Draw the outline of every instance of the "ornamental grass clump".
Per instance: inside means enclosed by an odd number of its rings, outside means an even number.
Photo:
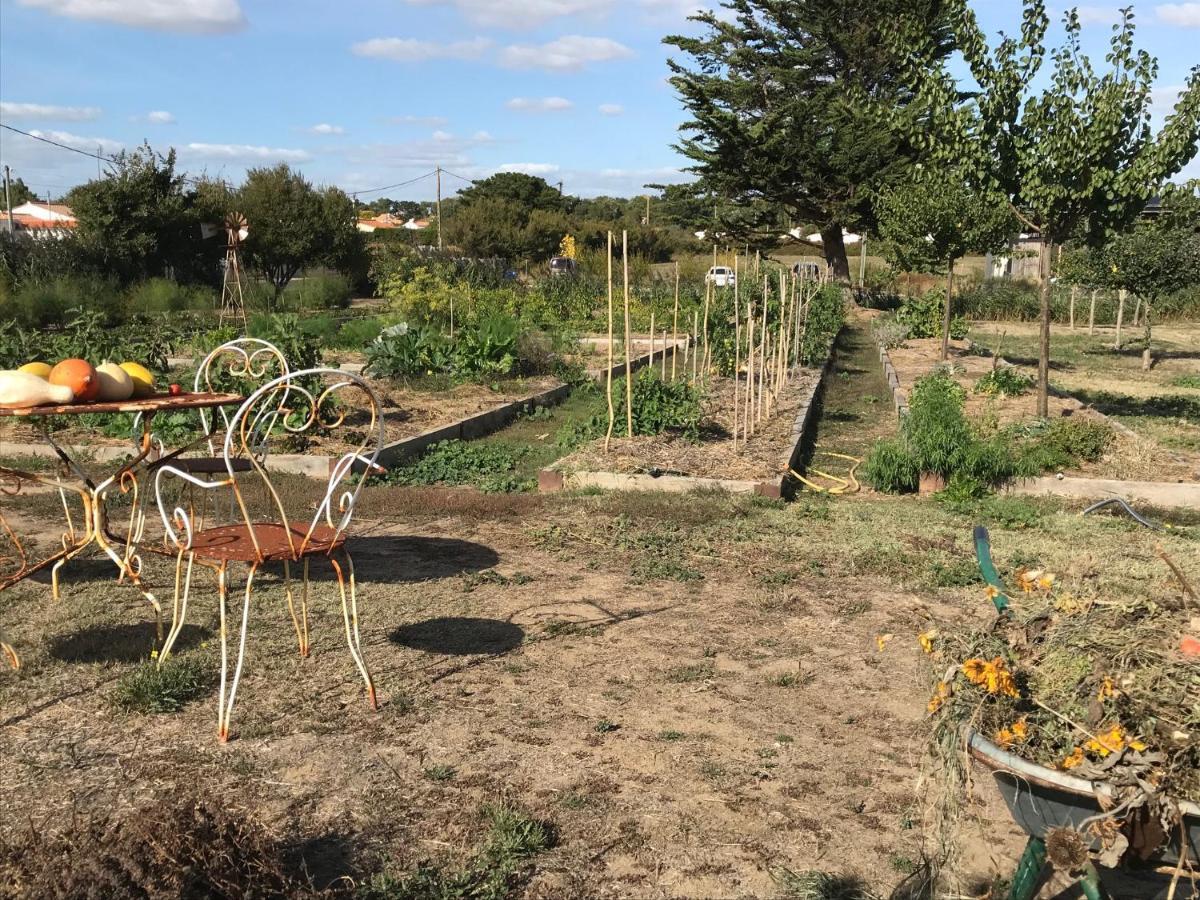
[[[1106,865],[1115,865],[1128,854],[1135,821],[1141,835],[1153,835],[1150,849],[1180,832],[1179,800],[1200,802],[1200,657],[1188,653],[1187,633],[1198,626],[1200,609],[1192,583],[1200,568],[1192,558],[1183,566],[1159,546],[1155,554],[1134,553],[1124,565],[1078,576],[1057,575],[1043,568],[1021,567],[1002,580],[991,564],[986,530],[975,530],[989,585],[978,600],[997,604],[999,618],[976,630],[942,627],[919,636],[935,675],[928,704],[935,760],[942,794],[937,801],[942,826],[953,826],[966,783],[962,749],[966,729],[980,733],[1004,749],[1034,763],[1107,785],[1113,792],[1111,811],[1096,830]]]

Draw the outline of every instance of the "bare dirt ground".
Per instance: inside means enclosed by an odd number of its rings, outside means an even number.
[[[147,662],[154,639],[147,606],[135,592],[113,584],[109,565],[83,559],[67,569],[64,600],[53,603],[44,577],[0,595],[0,627],[16,642],[26,666],[0,673],[0,758],[4,758],[5,807],[0,837],[31,827],[50,830],[95,811],[117,813],[193,791],[262,821],[290,847],[320,888],[342,877],[458,864],[480,840],[480,804],[503,798],[554,824],[558,846],[538,855],[515,894],[526,897],[799,897],[788,874],[822,869],[884,897],[915,868],[932,839],[923,826],[922,767],[926,701],[934,676],[915,635],[930,625],[985,616],[983,590],[970,579],[969,518],[923,500],[865,497],[780,503],[721,495],[484,495],[468,490],[374,488],[367,492],[355,542],[366,653],[381,691],[381,709],[371,712],[346,650],[331,576],[316,569],[312,658],[299,659],[277,574],[264,577],[254,594],[244,677],[229,745],[216,742],[215,685],[176,714],[120,713],[111,700],[118,683]],[[1036,560],[1070,577],[1084,577],[1099,562],[1151,570],[1156,539],[1180,560],[1194,558],[1195,526],[1156,536],[1115,519],[1087,518],[1052,504],[1009,500],[992,533],[1001,571]],[[1012,871],[1020,840],[984,779],[969,813],[962,870],[964,895]],[[201,575],[178,655],[218,669],[216,595],[208,575]],[[17,528],[48,546],[54,496],[4,501]],[[171,560],[148,559],[146,577],[169,599]],[[311,497],[312,486],[293,479],[283,484],[288,499]]]
[[[725,376],[712,379],[705,390],[704,421],[699,440],[668,434],[655,437],[619,438],[621,423],[617,425],[608,455],[603,450],[603,440],[592,442],[564,459],[560,467],[566,470],[602,471],[628,473],[655,471],[696,476],[746,480],[779,478],[796,442],[792,430],[800,400],[820,373],[813,370],[798,370],[747,443],[740,439],[735,453],[732,435],[733,422],[734,380]],[[743,420],[746,384],[743,378],[738,387],[740,406],[739,423]]]
[[[1200,477],[1200,423],[1170,415],[1178,404],[1160,402],[1174,393],[1184,396],[1183,405],[1192,402],[1184,395],[1194,395],[1200,402],[1200,392],[1170,386],[1170,380],[1179,376],[1174,371],[1142,376],[1139,353],[1135,370],[1130,361],[1110,361],[1101,354],[1087,354],[1068,337],[1060,337],[1052,362],[1051,385],[1066,393],[1049,398],[1049,417],[1126,413],[1134,418],[1115,417],[1138,434],[1136,438],[1120,432],[1110,452],[1101,461],[1082,465],[1071,473],[1094,477],[1162,481],[1193,481]],[[1036,390],[1015,396],[991,396],[974,392],[973,385],[993,368],[993,358],[970,351],[968,341],[951,341],[950,357],[956,379],[967,391],[966,412],[969,419],[995,428],[1036,418]],[[1028,323],[1001,323],[972,330],[975,343],[998,350],[1026,376],[1036,379],[1036,348],[1030,346],[1036,335]],[[907,339],[902,347],[888,350],[905,394],[918,379],[938,366],[941,339]],[[1164,439],[1163,428],[1196,433],[1197,441]]]

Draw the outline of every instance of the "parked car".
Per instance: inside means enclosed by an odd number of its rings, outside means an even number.
[[[730,287],[735,285],[736,281],[736,274],[732,268],[724,266],[715,266],[710,268],[705,278],[706,282],[712,283],[716,287]]]
[[[820,278],[821,272],[821,264],[814,261],[802,260],[795,262],[791,268],[792,273],[798,278],[816,280]]]
[[[576,261],[568,257],[556,256],[549,261],[549,268],[551,276],[567,276],[574,275],[576,271]]]

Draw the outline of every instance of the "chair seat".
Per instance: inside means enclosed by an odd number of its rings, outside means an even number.
[[[204,529],[193,536],[191,552],[203,559],[252,562],[257,560],[272,561],[291,560],[302,557],[327,554],[341,547],[345,540],[344,535],[337,535],[335,529],[323,524],[316,526],[308,543],[303,543],[309,527],[308,522],[291,522],[287,526],[277,523],[257,523],[249,527],[244,524],[222,526]],[[256,539],[260,553],[254,552]],[[289,543],[288,532],[292,535]]]

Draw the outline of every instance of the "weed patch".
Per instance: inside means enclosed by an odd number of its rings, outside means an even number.
[[[212,675],[204,668],[200,660],[188,657],[180,658],[172,657],[160,666],[151,660],[119,677],[111,699],[114,705],[122,711],[145,714],[177,712],[189,703],[210,694],[213,683]]]

